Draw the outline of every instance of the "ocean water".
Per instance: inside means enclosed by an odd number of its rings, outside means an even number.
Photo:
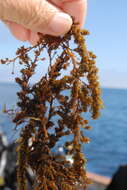
[[[85,154],[88,161],[87,164],[87,169],[88,171],[107,176],[111,176],[117,169],[121,164],[127,164],[127,90],[117,89],[102,89],[102,96],[105,106],[101,113],[101,117],[98,120],[90,121],[90,123],[93,127],[92,131],[85,132],[86,136],[90,137],[91,141],[90,143],[83,146],[83,151]],[[17,100],[16,96],[16,92],[20,89],[14,84],[4,83],[0,83],[0,125],[1,129],[7,136],[10,142],[18,136],[20,130],[15,130],[15,126],[11,121],[11,117],[9,117],[5,114],[2,113],[2,109],[6,103],[7,108],[12,108],[15,104]]]

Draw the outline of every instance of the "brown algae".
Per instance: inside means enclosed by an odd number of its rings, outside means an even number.
[[[84,131],[90,128],[86,119],[82,115],[82,113],[90,112],[93,119],[95,119],[99,116],[99,112],[102,107],[102,101],[100,97],[101,93],[97,74],[98,72],[95,63],[96,56],[91,52],[87,51],[84,38],[89,32],[85,30],[80,30],[76,24],[74,24],[69,32],[64,37],[55,37],[47,35],[44,36],[40,35],[40,40],[37,45],[27,48],[23,46],[17,50],[15,58],[11,60],[7,59],[1,60],[1,64],[7,64],[18,60],[23,69],[20,70],[21,76],[15,79],[21,89],[17,94],[18,98],[17,107],[18,105],[18,111],[16,111],[13,121],[17,126],[22,124],[22,128],[18,144],[17,153],[18,151],[18,168],[17,172],[18,186],[18,190],[27,190],[26,174],[26,170],[29,166],[35,175],[35,179],[33,189],[38,190],[75,190],[80,186],[85,190],[89,180],[86,175],[85,166],[86,161],[82,152],[82,144],[89,142],[89,138],[84,135]],[[73,164],[66,160],[64,155],[55,155],[52,150],[61,139],[61,138],[66,136],[66,141],[63,146],[71,146],[70,154],[73,155]],[[36,68],[40,63],[43,69],[45,62],[49,62],[48,70],[46,74],[43,75],[39,81],[33,84],[30,83],[31,78],[36,72]],[[31,58],[29,54],[32,51],[35,57]],[[48,55],[46,58],[43,57],[46,51]],[[71,136],[71,140],[67,140],[69,136]]]

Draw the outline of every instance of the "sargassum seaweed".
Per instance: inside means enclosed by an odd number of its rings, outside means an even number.
[[[13,62],[13,63],[18,61],[22,68],[20,71],[21,76],[15,79],[21,89],[17,94],[18,98],[17,107],[18,105],[18,111],[16,111],[13,121],[17,126],[22,125],[22,128],[18,142],[18,146],[17,150],[18,154],[18,168],[17,172],[18,186],[18,190],[27,190],[26,174],[26,170],[29,166],[35,175],[35,180],[33,185],[33,189],[38,190],[75,190],[80,188],[85,190],[89,181],[86,175],[85,167],[86,161],[82,152],[82,144],[89,142],[89,138],[84,135],[84,131],[90,128],[87,121],[84,117],[84,113],[90,112],[93,119],[97,118],[102,107],[102,101],[100,96],[101,92],[98,79],[98,70],[96,67],[95,62],[96,56],[87,50],[84,37],[89,33],[85,30],[80,30],[76,24],[73,24],[72,28],[65,36],[59,37],[55,37],[47,35],[43,36],[40,33],[40,41],[34,46],[27,48],[23,46],[17,50],[15,58],[11,60],[7,59],[1,60],[1,64],[7,64]],[[69,151],[73,158],[73,164],[66,160],[65,155],[60,155],[54,154],[52,150],[61,139],[61,138],[66,136],[66,143],[62,146],[71,146],[72,147]],[[36,72],[36,68],[40,63],[44,68],[44,62],[49,64],[47,72],[41,77],[39,81],[33,84],[30,83],[31,78]],[[28,54],[33,51],[34,57]],[[43,57],[47,52],[47,57]],[[71,136],[70,140],[67,139]]]

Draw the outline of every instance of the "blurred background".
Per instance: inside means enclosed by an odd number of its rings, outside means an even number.
[[[126,22],[127,15],[126,6],[127,8],[127,0],[120,0],[88,0],[88,13],[86,22],[84,27],[90,31],[90,34],[87,38],[87,43],[88,49],[94,52],[97,56],[97,65],[99,69],[99,73],[100,81],[102,89],[102,96],[104,103],[104,109],[102,110],[101,117],[96,121],[90,121],[91,125],[93,126],[93,130],[86,133],[91,139],[90,143],[84,146],[83,150],[86,155],[88,161],[87,166],[87,170],[98,174],[111,177],[114,172],[115,172],[119,165],[127,163],[127,102],[127,52],[127,20]],[[18,88],[14,82],[14,77],[11,73],[12,69],[12,65],[8,67],[6,66],[0,65],[0,111],[4,103],[10,106],[15,105],[16,101],[16,92]],[[4,24],[0,23],[0,58],[10,57],[14,57],[16,49],[22,45],[28,45],[28,43],[23,43],[17,40],[11,35],[7,29]],[[13,124],[9,118],[1,112],[0,115],[0,126],[2,126],[2,130],[7,134],[9,140],[12,140],[14,135],[11,134]],[[35,79],[36,80],[38,79],[40,71],[40,65],[38,68],[38,74]],[[15,67],[15,74],[19,73],[18,72],[18,66]]]

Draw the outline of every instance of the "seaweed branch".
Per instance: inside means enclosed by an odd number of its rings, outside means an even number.
[[[26,190],[27,187],[26,182],[26,170],[29,166],[35,175],[35,181],[33,187],[36,190],[75,190],[79,188],[85,189],[89,181],[86,175],[85,167],[86,161],[82,152],[82,143],[89,143],[89,138],[85,137],[83,130],[90,129],[88,122],[81,114],[84,113],[91,112],[91,116],[94,120],[99,116],[100,110],[102,107],[102,101],[100,97],[101,93],[97,74],[98,72],[95,63],[96,56],[87,50],[84,37],[89,33],[85,30],[80,30],[76,24],[73,24],[71,29],[64,37],[55,37],[47,35],[43,36],[40,33],[40,40],[36,46],[26,48],[23,46],[17,50],[15,59],[8,60],[10,59],[1,60],[1,64],[9,64],[18,61],[23,68],[20,70],[21,76],[15,79],[21,88],[21,90],[17,93],[18,99],[17,105],[19,109],[15,114],[13,121],[18,127],[21,123],[23,125],[20,136],[19,143],[17,150],[18,154],[18,169],[17,173],[18,179],[18,190]],[[61,156],[53,153],[53,149],[63,136],[69,136],[73,137],[62,146],[71,146],[70,154],[73,154],[73,163],[67,162],[65,155]],[[49,65],[47,73],[41,77],[39,81],[34,84],[29,84],[32,77],[36,72],[36,68],[41,60],[41,62],[47,61],[49,58]],[[34,59],[28,54],[32,51],[34,54]],[[48,56],[43,58],[46,51]],[[44,66],[42,62],[42,69]]]

